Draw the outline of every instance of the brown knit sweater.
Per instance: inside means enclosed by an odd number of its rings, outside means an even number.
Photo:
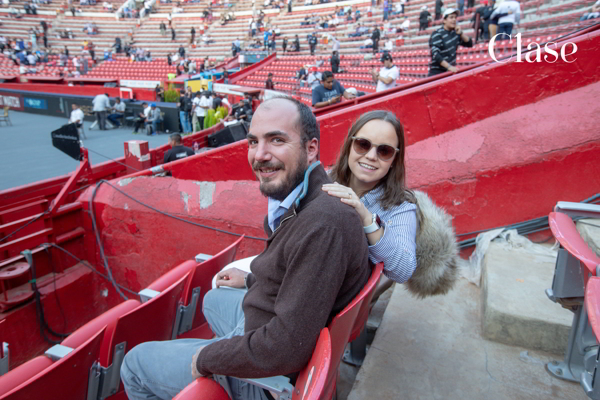
[[[309,361],[321,329],[354,298],[366,283],[371,272],[368,262],[368,245],[359,216],[352,207],[344,204],[321,190],[321,185],[331,182],[321,165],[310,174],[308,193],[296,210],[294,204],[281,219],[281,224],[274,232],[270,231],[266,217],[264,225],[269,237],[266,248],[251,264],[251,273],[247,279],[249,289],[244,299],[243,306],[245,317],[245,335],[216,342],[204,348],[199,354],[196,365],[199,372],[205,375],[210,373],[244,378],[256,378],[280,375],[287,375],[300,371]]]

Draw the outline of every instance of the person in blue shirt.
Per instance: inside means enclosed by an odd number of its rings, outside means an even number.
[[[334,80],[333,72],[329,71],[324,71],[322,74],[322,78],[321,85],[319,85],[312,90],[312,106],[315,108],[319,108],[338,103],[340,101],[342,96],[347,99],[351,99],[355,98],[355,95],[346,90],[339,82]]]

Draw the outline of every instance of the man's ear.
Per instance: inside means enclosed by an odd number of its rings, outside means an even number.
[[[309,165],[319,160],[319,143],[318,139],[314,138],[313,138],[306,143],[306,147],[308,163]]]

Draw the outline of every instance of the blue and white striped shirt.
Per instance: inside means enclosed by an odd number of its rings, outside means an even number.
[[[378,215],[384,226],[384,234],[377,243],[369,246],[369,258],[372,263],[384,262],[384,275],[398,283],[406,282],[411,277],[417,266],[416,255],[416,238],[417,228],[416,205],[408,202],[383,210],[379,201],[385,191],[380,186],[361,197],[362,202],[369,211]]]

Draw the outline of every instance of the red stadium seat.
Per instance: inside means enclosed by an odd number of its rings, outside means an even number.
[[[567,250],[570,254],[578,259],[581,263],[585,265],[589,273],[596,276],[596,266],[600,265],[600,259],[581,237],[571,217],[565,214],[556,212],[549,213],[549,226],[555,238],[560,242],[561,246]]]

